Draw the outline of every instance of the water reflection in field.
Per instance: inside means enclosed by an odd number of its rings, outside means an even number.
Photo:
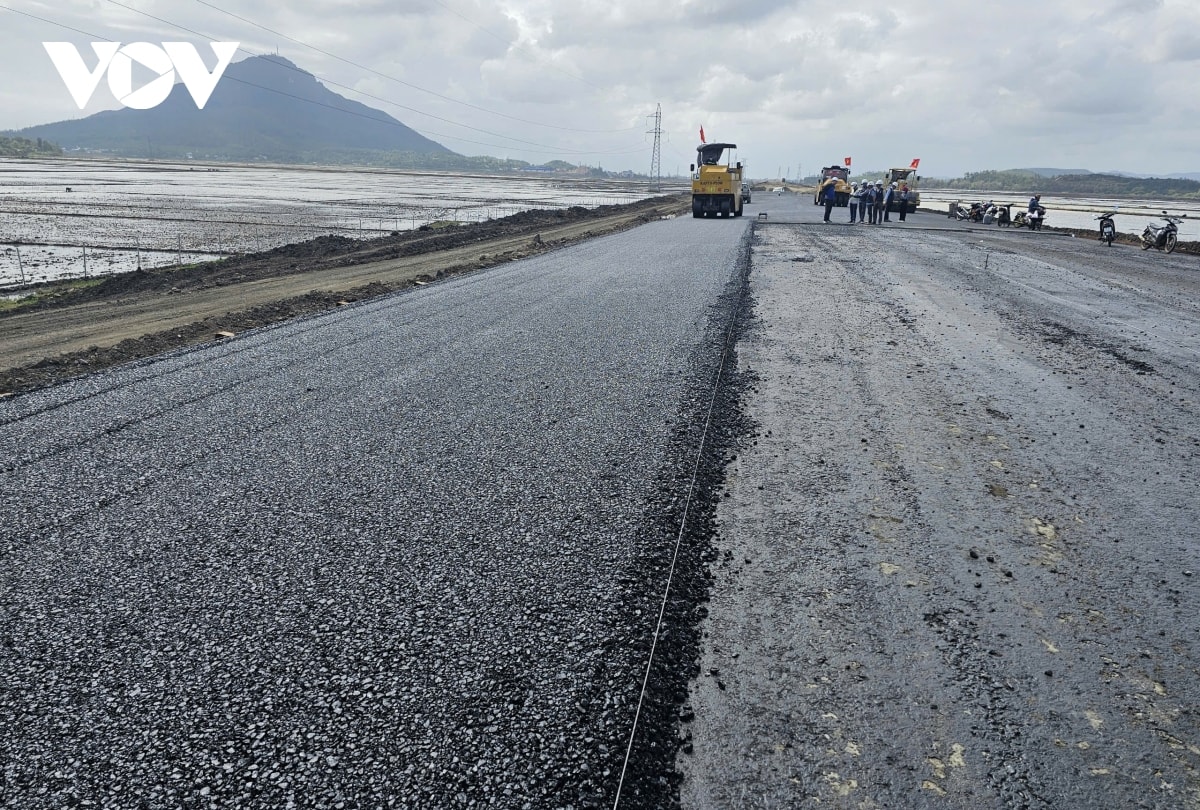
[[[100,275],[265,249],[329,234],[365,239],[441,220],[474,222],[506,216],[524,210],[627,203],[651,196],[644,183],[598,180],[422,174],[379,169],[261,167],[95,161],[3,161],[0,170],[0,286],[84,275]]]

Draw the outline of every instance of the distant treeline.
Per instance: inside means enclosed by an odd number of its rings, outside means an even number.
[[[292,162],[326,165],[345,165],[376,166],[396,169],[483,173],[520,171],[532,165],[521,160],[488,156],[468,156],[450,152],[437,153],[387,150],[343,149],[327,147],[316,150],[310,150],[293,153]]]
[[[62,149],[58,145],[40,138],[33,140],[20,137],[0,136],[0,157],[12,157],[23,158],[53,155],[62,155]]]
[[[1028,170],[989,170],[969,173],[960,178],[946,180],[930,178],[922,183],[926,187],[988,191],[1038,192],[1071,196],[1132,197],[1145,198],[1200,199],[1200,181],[1164,178],[1138,178],[1094,173],[1062,175],[1047,177]]]
[[[154,143],[149,150],[143,142],[125,148],[95,149],[77,154],[89,157],[115,157],[184,160],[192,159],[217,162],[269,162],[273,163],[386,167],[394,169],[481,173],[517,172],[530,168],[532,164],[522,160],[484,156],[467,156],[449,152],[432,153],[409,151],[357,149],[329,147],[317,149],[282,149],[260,150],[251,146],[218,148],[209,152],[183,146]],[[40,138],[36,141],[20,137],[0,136],[0,157],[35,157],[64,155],[63,151],[58,145]],[[569,169],[575,167],[562,161],[553,161],[544,167],[552,169]]]

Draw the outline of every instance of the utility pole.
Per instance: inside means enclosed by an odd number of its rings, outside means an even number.
[[[650,191],[661,191],[661,104],[656,104],[656,112],[653,117],[654,121],[653,129],[649,131],[654,137],[650,174]]]

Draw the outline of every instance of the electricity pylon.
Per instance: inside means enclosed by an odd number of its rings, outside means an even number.
[[[661,191],[661,104],[657,104],[654,116],[654,128],[648,132],[653,133],[654,138],[650,174],[650,191]]]

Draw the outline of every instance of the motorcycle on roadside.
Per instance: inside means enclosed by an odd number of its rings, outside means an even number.
[[[1012,203],[996,206],[995,223],[998,227],[1011,227],[1013,223],[1011,213]]]
[[[1115,222],[1113,218],[1116,214],[1116,210],[1103,213],[1093,218],[1099,220],[1099,240],[1105,242],[1109,248],[1116,236]]]
[[[1175,249],[1178,239],[1178,225],[1187,214],[1177,218],[1169,215],[1167,211],[1162,212],[1166,223],[1160,226],[1153,223],[1148,223],[1140,238],[1143,250],[1147,250],[1152,247],[1170,254]]]
[[[1041,230],[1046,214],[1046,209],[1042,206],[1038,206],[1031,211],[1020,211],[1012,218],[1012,224],[1021,227],[1027,227],[1033,230]]]
[[[981,222],[984,216],[984,212],[985,208],[983,204],[979,202],[973,202],[966,213],[966,219],[972,222]]]

